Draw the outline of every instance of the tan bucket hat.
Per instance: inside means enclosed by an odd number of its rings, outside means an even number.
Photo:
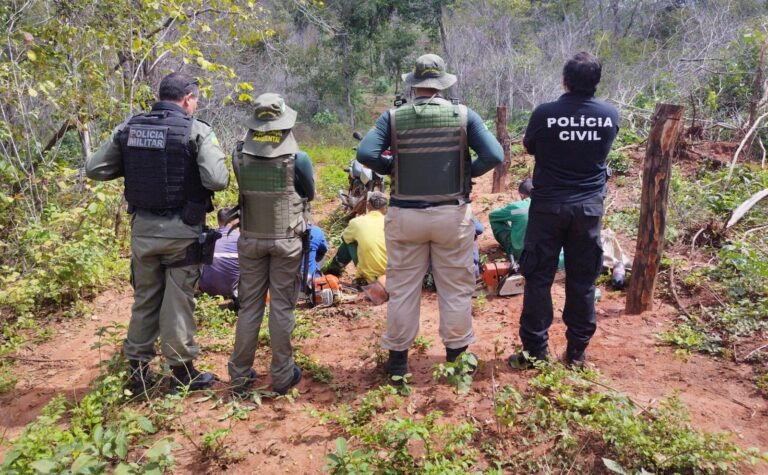
[[[266,93],[256,97],[254,113],[247,119],[245,124],[249,129],[244,140],[243,152],[253,155],[270,158],[297,153],[300,149],[290,129],[295,125],[297,112],[286,105],[282,96],[275,93]]]
[[[249,129],[264,132],[278,130],[287,130],[293,128],[296,121],[297,112],[286,105],[282,96],[275,93],[266,93],[256,97],[254,114],[247,119],[246,125]]]
[[[448,89],[458,81],[455,75],[447,73],[445,62],[440,56],[433,54],[426,54],[421,56],[417,60],[413,72],[402,75],[402,79],[405,85],[411,87],[430,88],[440,90]]]

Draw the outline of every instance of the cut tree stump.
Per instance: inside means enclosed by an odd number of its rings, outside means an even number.
[[[492,188],[492,193],[501,193],[506,187],[509,169],[511,162],[511,140],[507,128],[507,108],[503,106],[497,107],[496,122],[496,135],[497,139],[502,146],[504,157],[503,162],[494,168]]]
[[[683,123],[681,119],[684,110],[683,106],[668,104],[657,104],[653,118],[652,127],[649,135],[644,164],[640,216],[636,249],[627,296],[625,312],[630,315],[635,315],[652,309],[654,290],[663,250],[669,186],[671,175],[671,162],[680,134]]]

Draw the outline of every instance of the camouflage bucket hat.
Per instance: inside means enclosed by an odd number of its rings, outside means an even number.
[[[457,79],[455,75],[446,72],[446,66],[444,61],[440,56],[433,54],[421,55],[417,60],[413,72],[401,75],[405,85],[411,87],[430,88],[440,90],[448,89],[456,83]]]
[[[256,97],[254,114],[247,119],[246,126],[251,130],[265,132],[279,130],[287,130],[292,128],[296,122],[297,112],[286,105],[282,96],[274,93],[266,93]]]

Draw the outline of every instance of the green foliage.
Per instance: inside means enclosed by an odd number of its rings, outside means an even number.
[[[326,216],[326,218],[319,225],[325,230],[325,234],[328,242],[333,244],[336,248],[341,245],[341,235],[351,219],[349,214],[343,206],[340,205]]]
[[[711,270],[709,275],[718,282],[722,283],[727,297],[733,301],[747,299],[755,302],[768,296],[768,254],[765,248],[757,242],[745,240],[728,242],[721,249],[718,256],[719,260],[717,267]],[[760,239],[764,244],[767,239]]]
[[[424,354],[432,347],[433,341],[431,338],[425,338],[422,334],[416,337],[412,346],[415,352]]]
[[[317,187],[317,191],[320,196],[320,201],[326,202],[336,199],[340,189],[346,191],[348,184],[348,174],[344,170],[355,157],[355,153],[351,148],[336,146],[311,146],[304,148],[312,159],[315,168],[315,172]]]
[[[614,150],[609,153],[606,160],[606,163],[611,169],[615,175],[625,175],[628,171],[632,169],[633,163],[627,152],[619,152]]]
[[[226,444],[228,438],[232,432],[231,428],[220,428],[207,432],[202,436],[199,444],[200,454],[203,460],[213,460],[218,462],[220,466],[224,467],[233,461],[234,456]]]
[[[203,293],[196,298],[195,316],[198,324],[198,337],[203,340],[206,340],[206,348],[213,350],[230,351],[233,345],[234,339],[234,330],[237,317],[237,313],[233,310],[224,305],[222,297],[213,297]]]
[[[390,380],[396,388],[398,393],[402,396],[407,396],[411,395],[413,391],[413,387],[411,386],[412,378],[412,373],[407,373],[401,376],[399,375],[391,375]]]
[[[448,362],[434,366],[433,377],[435,381],[445,378],[448,383],[453,386],[458,394],[465,394],[469,392],[472,382],[472,376],[475,372],[478,366],[478,360],[474,354],[465,351],[453,362]]]
[[[39,473],[100,473],[111,467],[115,472],[128,474],[157,473],[173,468],[174,460],[171,451],[174,445],[166,439],[157,440],[143,455],[139,462],[128,462],[128,456],[149,436],[157,431],[153,423],[144,416],[134,410],[123,407],[126,400],[124,385],[128,370],[122,357],[119,353],[109,363],[106,371],[95,381],[93,389],[76,404],[69,404],[62,395],[54,398],[44,409],[36,421],[27,426],[6,455],[0,468],[6,474]]]
[[[643,139],[636,131],[630,128],[622,127],[619,131],[619,133],[615,139],[613,145],[613,149],[620,148],[626,146],[640,143]]]
[[[348,451],[348,440],[340,436],[335,442],[336,452],[332,453],[326,454],[327,464],[322,468],[333,475],[362,474],[373,473],[368,460],[371,454],[361,450]]]
[[[749,28],[742,31],[740,35],[729,44],[723,47],[724,56],[723,71],[719,74],[713,76],[705,90],[707,94],[715,93],[716,101],[707,101],[716,116],[728,117],[742,109],[754,99],[754,75],[759,59],[761,47],[765,41],[765,33],[756,29]]]
[[[768,270],[765,233],[751,233],[723,243],[720,235],[711,236],[721,247],[713,257],[716,264],[712,267],[692,272],[688,278],[682,277],[682,283],[690,288],[692,292],[703,291],[718,298],[717,305],[704,305],[694,319],[681,319],[677,327],[661,335],[662,340],[687,350],[718,354],[729,348],[736,339],[751,335],[768,327]],[[699,229],[710,229],[712,221],[725,222],[735,208],[756,192],[768,187],[768,172],[743,165],[735,168],[733,181],[724,190],[722,183],[727,173],[726,169],[711,171],[702,168],[694,179],[682,177],[674,167],[672,175],[667,240],[671,241],[686,235],[691,235]],[[768,207],[759,203],[729,232],[736,237],[741,230],[759,225],[768,219]]]
[[[311,123],[317,126],[323,127],[338,123],[339,121],[338,117],[336,113],[326,109],[316,113],[312,118]]]
[[[752,195],[768,186],[768,170],[755,169],[746,164],[735,167],[733,178],[727,188],[723,189],[723,182],[728,172],[727,168],[713,171],[703,167],[693,176],[683,176],[678,167],[673,166],[670,186],[668,219],[666,240],[670,243],[674,242],[681,236],[691,234],[704,227],[712,220],[725,222],[733,210]],[[768,219],[768,207],[758,205],[743,220],[740,226],[754,226]]]
[[[686,351],[699,351],[714,354],[719,354],[721,350],[721,343],[719,339],[715,340],[700,325],[695,322],[677,324],[672,330],[660,334],[659,337],[663,342],[676,346]]]
[[[742,450],[729,441],[727,434],[713,434],[697,432],[690,425],[687,413],[676,396],[660,402],[655,408],[641,408],[627,397],[613,391],[601,392],[596,390],[603,387],[594,371],[572,372],[561,366],[543,363],[538,365],[541,374],[531,380],[527,394],[523,395],[509,385],[496,394],[496,414],[505,429],[504,440],[513,439],[523,444],[522,451],[519,447],[509,463],[514,470],[528,472],[572,470],[579,472],[589,472],[595,469],[585,465],[587,450],[609,457],[605,465],[634,473],[645,470],[657,473],[721,473],[736,471],[742,462],[756,463],[763,455],[755,449]]]
[[[120,259],[121,242],[116,247],[111,213],[118,212],[120,199],[110,195],[110,186],[98,185],[93,191],[77,198],[73,196],[77,187],[83,188],[82,183],[67,182],[62,178],[56,186],[60,187],[60,203],[47,205],[40,222],[31,222],[17,228],[23,246],[14,247],[10,242],[2,258],[2,272],[0,276],[0,306],[7,306],[15,316],[28,315],[46,305],[65,307],[86,296],[106,287],[115,275],[126,270],[126,261]]]
[[[337,440],[335,453],[326,454],[327,462],[324,469],[335,474],[368,473],[402,473],[425,474],[466,473],[476,464],[477,451],[469,445],[473,435],[478,429],[469,422],[440,424],[438,420],[443,414],[434,410],[418,420],[397,415],[397,407],[402,401],[393,387],[383,386],[366,394],[357,410],[344,405],[335,413],[319,413],[322,420],[334,422],[343,430],[345,436]],[[358,447],[350,452],[350,443]]]
[[[629,237],[637,237],[640,213],[638,207],[633,206],[617,210],[611,210],[611,212],[605,215],[604,220],[605,226],[615,231],[619,231]]]
[[[3,251],[0,257],[0,321],[4,322],[0,337],[0,355],[12,353],[28,340],[43,337],[46,331],[38,321],[51,312],[66,317],[85,314],[88,310],[84,301],[104,289],[118,277],[128,275],[128,261],[122,257],[125,250],[125,226],[115,236],[116,219],[123,219],[121,208],[122,196],[117,194],[117,183],[87,185],[76,171],[63,165],[57,165],[50,171],[42,174],[39,179],[48,183],[48,190],[56,198],[49,200],[38,220],[29,220],[25,215],[23,198],[18,200],[19,206],[0,213],[0,247]],[[0,364],[0,393],[12,389],[15,382],[10,373],[10,363],[3,360]]]
[[[314,381],[325,384],[330,384],[333,380],[333,374],[328,366],[320,363],[314,358],[305,354],[297,349],[294,353],[294,357],[296,364],[309,373]]]

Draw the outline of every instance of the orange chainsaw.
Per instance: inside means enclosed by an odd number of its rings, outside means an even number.
[[[522,294],[524,290],[525,281],[523,276],[519,274],[519,268],[513,257],[510,255],[510,262],[497,262],[484,264],[482,268],[482,279],[488,290],[491,295],[502,296],[510,296]]]

